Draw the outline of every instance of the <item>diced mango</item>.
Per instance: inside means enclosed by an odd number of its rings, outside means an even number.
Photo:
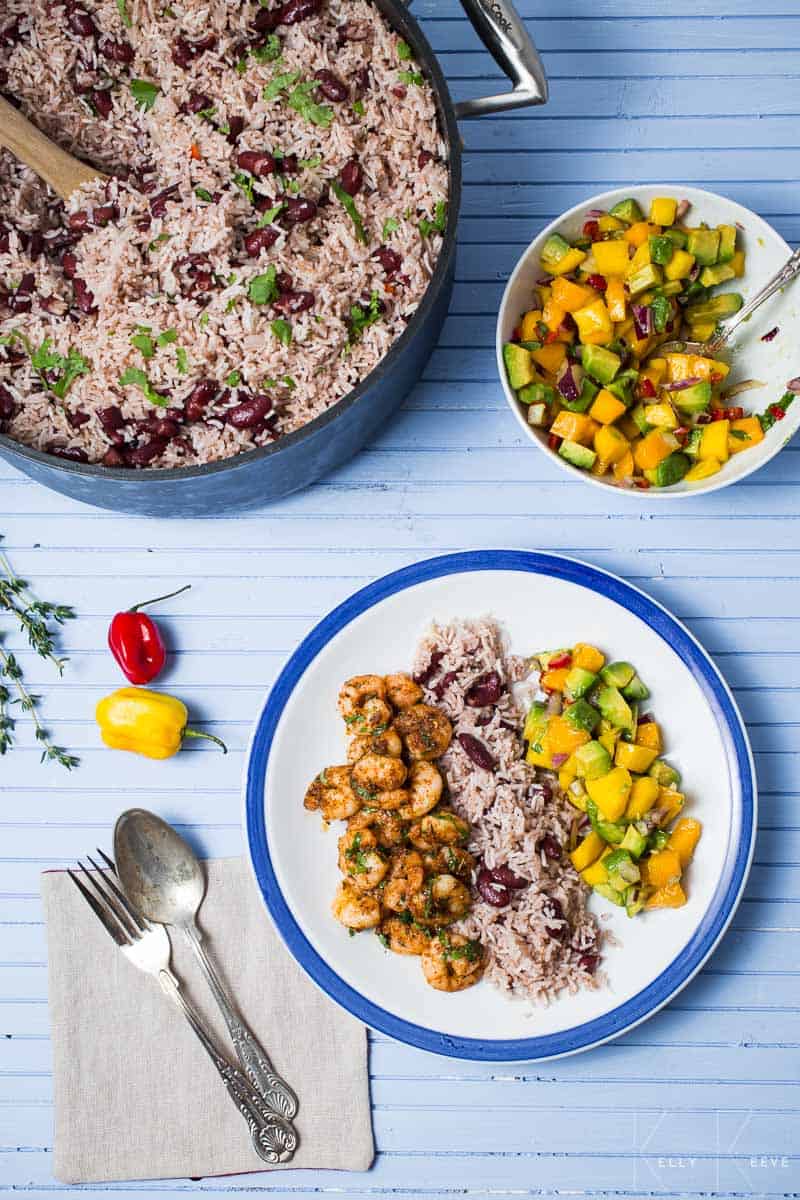
[[[596,221],[601,232],[611,232],[620,230],[625,227],[624,223],[608,213],[601,216]]]
[[[523,317],[520,326],[521,341],[541,341],[541,336],[538,326],[539,322],[543,319],[542,311],[537,309],[526,312]]]
[[[760,422],[757,417],[751,416],[738,419],[731,422],[728,439],[728,446],[729,454],[735,454],[750,448],[763,440],[764,435]]]
[[[564,278],[557,278],[553,281],[552,290],[552,300],[559,305],[564,312],[572,312],[590,302],[594,296],[594,290],[577,284]]]
[[[681,812],[685,804],[685,798],[684,794],[672,788],[663,788],[659,789],[658,807],[664,811],[659,823],[662,828],[667,827]]]
[[[676,852],[683,870],[691,860],[702,832],[702,825],[696,818],[682,818],[677,823],[670,835],[668,848]]]
[[[676,444],[674,436],[656,429],[647,433],[635,447],[633,451],[634,461],[637,467],[642,471],[654,468],[674,451]]]
[[[640,429],[629,412],[618,421],[617,426],[631,442],[638,440],[641,435]]]
[[[741,278],[745,272],[745,254],[743,250],[736,250],[731,261],[730,265],[734,272],[734,278]]]
[[[561,258],[557,264],[548,265],[542,264],[547,273],[554,276],[558,276],[570,273],[576,269],[586,259],[586,253],[576,248],[572,248]]]
[[[576,413],[564,409],[557,416],[551,427],[551,433],[557,436],[589,447],[599,426],[588,414]]]
[[[576,729],[562,716],[554,716],[550,720],[542,740],[543,749],[550,751],[551,755],[562,754],[571,754],[582,745],[591,740],[591,736],[586,730]]]
[[[657,890],[645,903],[645,909],[672,908],[682,907],[686,902],[686,896],[680,882],[676,881]]]
[[[565,311],[555,300],[553,296],[543,305],[542,316],[543,321],[551,332],[557,332],[562,323],[565,315]]]
[[[532,352],[532,357],[537,364],[550,374],[555,375],[563,363],[566,356],[566,345],[561,342],[555,342],[544,345],[539,349]]]
[[[657,751],[647,747],[624,741],[619,741],[616,747],[614,760],[616,765],[638,774],[642,774],[648,770],[657,756]]]
[[[649,264],[651,260],[649,244],[646,240],[637,249],[628,264],[625,276],[629,277],[637,273],[643,267]]]
[[[623,322],[626,317],[626,296],[623,279],[615,277],[608,280],[605,296],[605,300],[611,320],[615,322]]]
[[[604,345],[613,340],[613,329],[608,310],[603,299],[598,297],[595,301],[577,310],[572,314],[577,326],[580,341],[585,344]]]
[[[526,753],[526,762],[531,765],[542,767],[546,769],[553,769],[552,757],[550,752],[545,750],[535,750],[533,744],[530,744]]]
[[[603,860],[607,855],[603,855],[588,867],[581,871],[581,878],[587,885],[593,887],[599,884],[603,884],[608,882],[608,873]]]
[[[559,785],[562,790],[566,792],[570,785],[577,777],[577,762],[573,753],[559,769],[558,775]],[[574,804],[574,798],[571,796],[567,798],[572,799]]]
[[[660,227],[647,221],[641,221],[633,224],[626,230],[624,236],[626,240],[635,247],[639,247],[647,243],[648,239],[651,234],[656,234],[661,232]]]
[[[658,428],[672,430],[678,428],[679,422],[676,414],[670,403],[665,401],[660,403],[646,405],[644,411],[645,420],[651,425]]]
[[[606,848],[606,843],[592,830],[570,854],[571,861],[576,871],[581,872],[598,859]]]
[[[620,460],[614,464],[613,469],[614,478],[618,481],[632,478],[634,474],[634,465],[633,456],[629,448]]]
[[[626,412],[626,405],[604,387],[598,393],[589,411],[590,416],[601,424],[610,425]]]
[[[605,664],[605,656],[595,647],[589,644],[577,643],[574,647],[572,653],[572,665],[597,674]]]
[[[635,737],[636,745],[645,746],[656,751],[657,755],[661,753],[663,745],[660,727],[656,721],[650,721],[646,722],[640,722],[637,726]]]
[[[621,735],[621,731],[609,726],[607,722],[602,722],[596,735],[596,740],[608,751],[609,755],[613,757],[617,743]]]
[[[625,811],[631,790],[632,784],[630,773],[623,767],[615,766],[606,775],[594,780],[586,780],[586,787],[589,795],[601,812],[604,818],[610,821],[616,821]]]
[[[632,820],[637,820],[645,816],[655,804],[659,796],[659,786],[656,781],[648,776],[644,776],[633,781],[631,793],[625,812],[625,818]]]
[[[729,454],[728,446],[730,423],[726,418],[722,420],[714,421],[702,427],[702,436],[700,442],[698,457],[700,461],[712,459],[722,463],[728,460]]]
[[[677,209],[677,200],[670,197],[654,197],[651,202],[649,216],[650,222],[663,226],[671,226],[674,222]]]
[[[653,887],[659,889],[679,880],[682,873],[681,863],[678,855],[673,849],[666,848],[656,851],[640,861],[640,867],[643,883]]]
[[[720,471],[722,464],[717,460],[712,458],[702,461],[698,461],[689,469],[684,477],[685,482],[694,482],[701,481],[712,476]]]
[[[566,684],[566,679],[569,672],[569,668],[556,668],[544,672],[541,677],[541,684],[544,689],[550,692],[563,692]]]
[[[604,425],[595,433],[593,445],[599,460],[608,466],[618,463],[629,451],[629,441],[615,426]],[[593,410],[589,411],[594,415]]]
[[[641,374],[652,382],[657,389],[665,378],[667,367],[666,360],[663,358],[652,356],[643,368]]]
[[[626,273],[629,263],[629,243],[623,239],[597,242],[592,245],[592,254],[598,270],[602,275],[616,275],[620,276]]]
[[[678,382],[693,378],[705,380],[714,375],[724,378],[728,373],[730,369],[728,365],[721,361],[697,355],[691,355],[680,353],[666,354],[667,370],[667,376],[670,382]]]
[[[680,280],[688,277],[695,263],[695,256],[682,249],[676,249],[670,261],[666,265],[664,269],[665,276],[667,280],[672,281]]]

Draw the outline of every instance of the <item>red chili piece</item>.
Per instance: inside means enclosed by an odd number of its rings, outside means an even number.
[[[132,607],[128,610],[115,614],[109,627],[108,644],[115,659],[130,682],[138,685],[147,684],[157,677],[163,668],[166,660],[166,649],[158,627],[148,614],[139,611],[142,607],[173,597],[187,590],[192,585],[188,584],[176,591]]]
[[[642,377],[639,381],[639,393],[642,398],[654,398],[657,393],[653,383],[648,377]]]

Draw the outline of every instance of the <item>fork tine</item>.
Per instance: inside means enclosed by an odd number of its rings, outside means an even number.
[[[118,946],[130,945],[130,937],[122,930],[113,916],[84,885],[72,870],[67,869],[67,873],[83,896],[106,930],[112,937]]]
[[[116,876],[117,872],[115,863],[102,849],[98,847],[97,852],[111,872]]]
[[[96,872],[94,876],[87,870],[83,863],[79,862],[79,866],[90,886],[106,907],[111,910],[114,916],[125,932],[130,942],[139,938],[140,932],[131,921],[124,909],[112,895],[102,885],[104,881],[102,872]]]
[[[141,932],[145,932],[149,927],[145,920],[130,902],[115,882],[111,873],[103,873],[97,863],[87,854],[87,858],[93,867],[101,876],[103,885],[111,890],[130,918]],[[98,847],[98,852],[108,863],[110,861]],[[112,863],[112,869],[115,876],[116,870]]]

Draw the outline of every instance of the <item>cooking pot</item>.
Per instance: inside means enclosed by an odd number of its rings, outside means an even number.
[[[227,510],[273,501],[308,485],[349,459],[368,441],[418,382],[446,318],[453,285],[458,214],[460,209],[462,145],[456,121],[547,101],[547,82],[542,62],[524,26],[509,0],[460,0],[484,44],[513,83],[512,91],[453,104],[438,61],[417,22],[400,0],[373,0],[392,26],[412,48],[434,90],[442,132],[449,149],[449,197],[447,225],[439,258],[429,286],[406,329],[373,371],[331,408],[299,430],[269,445],[218,462],[182,468],[132,470],[69,462],[20,444],[0,433],[0,454],[27,475],[61,493],[102,508],[150,516],[213,516]]]

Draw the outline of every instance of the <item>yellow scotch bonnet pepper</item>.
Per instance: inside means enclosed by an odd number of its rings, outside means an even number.
[[[203,738],[215,742],[227,754],[227,747],[220,739],[211,734],[188,728],[189,712],[182,701],[172,696],[138,687],[123,687],[101,700],[96,707],[96,718],[103,742],[111,748],[130,751],[155,759],[165,759],[173,756],[180,750],[184,738]]]

